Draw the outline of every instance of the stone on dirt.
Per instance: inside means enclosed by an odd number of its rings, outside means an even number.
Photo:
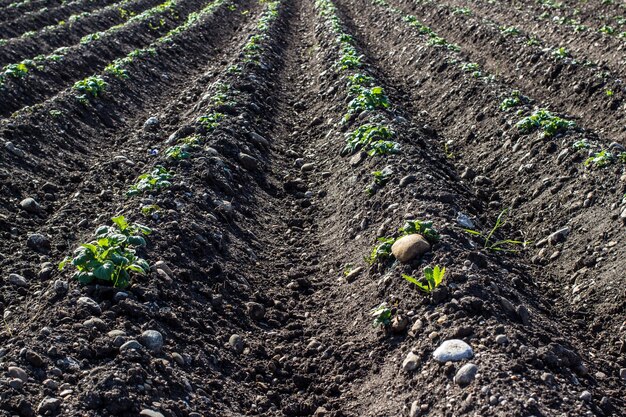
[[[409,352],[407,356],[404,360],[402,364],[402,369],[407,372],[415,370],[419,365],[420,363],[420,359],[415,353],[411,352]]]
[[[473,349],[465,342],[458,339],[451,339],[444,342],[433,352],[433,356],[436,361],[441,363],[459,361],[472,358],[473,356]]]
[[[17,378],[21,380],[25,383],[28,381],[28,377],[26,372],[21,368],[16,366],[10,366],[8,369],[8,375],[13,378]]]
[[[61,404],[61,399],[50,397],[52,398],[46,398],[42,400],[37,409],[37,413],[43,415],[50,415],[56,412],[59,408]]]
[[[398,239],[392,246],[391,250],[396,259],[402,263],[406,263],[422,255],[430,250],[431,246],[425,238],[418,234],[411,234]]]
[[[142,333],[141,338],[142,344],[149,349],[154,352],[159,352],[163,346],[164,343],[162,334],[155,330],[147,330]]]
[[[25,287],[29,285],[26,279],[22,276],[18,274],[10,274],[9,277],[9,283],[13,285],[21,287]]]
[[[77,301],[77,305],[81,307],[84,307],[92,313],[92,314],[99,315],[101,314],[101,309],[98,303],[92,299],[88,297],[82,296],[84,297],[80,297]]]
[[[143,417],[163,417],[165,416],[161,413],[160,412],[149,409],[143,409],[140,413],[139,415]]]
[[[20,202],[20,207],[26,211],[32,213],[37,213],[41,211],[42,209],[38,202],[34,199],[29,197],[24,199]]]
[[[233,350],[237,353],[242,353],[244,348],[244,342],[241,336],[236,334],[233,334],[229,339],[229,343]]]
[[[472,363],[468,363],[459,369],[455,375],[454,380],[455,383],[463,387],[469,385],[474,379],[477,373],[478,369],[477,365]]]

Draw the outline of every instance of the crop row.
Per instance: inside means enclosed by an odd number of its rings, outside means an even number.
[[[157,156],[153,162],[153,168],[138,177],[136,181],[125,193],[126,198],[142,197],[141,202],[149,201],[148,205],[143,202],[139,209],[142,215],[157,220],[161,214],[161,208],[152,202],[161,191],[171,186],[177,175],[174,168],[179,160],[193,160],[194,156],[201,153],[211,134],[227,116],[223,111],[229,111],[237,105],[236,98],[237,93],[228,82],[216,82],[210,87],[209,102],[202,115],[195,120],[194,134],[187,136],[173,136],[165,145],[165,150],[161,152],[155,149],[153,153]],[[61,262],[60,269],[70,262],[75,268],[74,278],[81,283],[102,282],[118,287],[128,286],[132,274],[146,274],[149,269],[149,263],[137,255],[137,250],[145,246],[146,242],[142,235],[152,233],[151,229],[136,223],[128,224],[123,216],[118,216],[113,219],[113,226],[101,226],[96,230],[93,241],[81,245],[72,256]],[[256,33],[251,36],[241,49],[240,60],[224,70],[223,78],[235,81],[234,77],[244,77],[247,71],[260,66],[266,43],[270,40],[268,34],[279,13],[280,1],[265,2],[265,9],[258,22]],[[208,14],[217,7],[223,5],[236,9],[235,5],[226,1],[218,1],[213,4],[211,9],[205,9],[197,15],[197,19]],[[177,36],[181,31],[169,35],[168,42]],[[189,25],[193,25],[196,21],[191,19]]]
[[[125,24],[111,28],[105,32],[91,34],[84,37],[79,44],[69,48],[60,48],[49,55],[7,65],[0,74],[0,97],[5,97],[2,112],[7,114],[20,108],[24,105],[45,99],[62,87],[62,82],[74,81],[110,59],[125,53],[134,45],[141,46],[163,33],[175,33],[177,29],[175,25],[179,19],[184,18],[201,0],[184,0],[179,3],[172,0],[157,6],[129,19]],[[97,57],[92,57],[85,63],[85,57],[93,54],[96,50],[100,52]],[[121,36],[125,36],[125,43],[115,42]],[[45,82],[53,79],[53,84]]]
[[[20,1],[14,1],[6,5],[0,6],[0,21],[5,21],[13,19],[21,14],[34,11],[44,7],[54,7],[54,3],[62,4],[62,1],[56,0],[52,2],[45,0],[22,0]]]
[[[621,18],[616,20],[612,26],[608,24],[593,30],[576,19],[550,15],[531,10],[525,5],[520,4],[516,7],[505,9],[494,7],[487,2],[475,1],[472,9],[465,7],[460,7],[458,2],[454,2],[455,6],[450,5],[455,11],[464,10],[469,15],[478,14],[498,21],[500,25],[507,26],[512,25],[527,32],[531,39],[550,38],[554,42],[572,46],[581,55],[593,56],[597,60],[601,62],[608,62],[617,67],[623,68],[624,60],[620,59],[619,55],[614,56],[609,52],[616,48],[621,48],[626,40],[626,27],[619,24]],[[541,36],[536,35],[535,31],[541,29]]]
[[[95,30],[99,30],[123,23],[146,8],[155,6],[158,0],[123,0],[94,12],[84,12],[72,15],[68,19],[59,21],[36,32],[27,32],[18,37],[10,39],[1,39],[0,44],[4,46],[0,51],[0,63],[5,65],[11,62],[20,61],[28,57],[38,56],[48,52],[57,47],[66,46],[76,43],[85,35]]]
[[[475,59],[495,71],[501,72],[501,77],[512,84],[529,91],[547,101],[558,101],[562,106],[561,110],[582,117],[588,114],[587,109],[590,105],[606,110],[588,121],[595,129],[604,129],[613,134],[621,134],[623,130],[623,89],[620,76],[606,69],[587,61],[580,61],[565,47],[547,45],[514,27],[487,23],[466,15],[454,13],[454,9],[445,7],[418,6],[417,11],[431,24],[436,24],[445,34],[464,44],[468,54],[475,55]],[[533,75],[533,79],[526,77],[519,77],[515,72],[523,70]],[[487,39],[498,39],[498,42],[488,42]],[[498,62],[498,69],[491,62]],[[505,63],[507,71],[501,71]],[[545,85],[551,85],[549,92]]]
[[[501,111],[516,115],[517,119],[512,122],[520,133],[525,135],[539,131],[543,137],[550,138],[566,134],[568,130],[577,129],[575,122],[563,118],[544,108],[536,106],[537,101],[522,93],[518,89],[504,86],[500,87],[493,86],[498,89],[509,89],[508,95],[502,98],[501,103],[494,103]],[[612,146],[614,149],[601,145],[599,140],[577,140],[570,143],[573,149],[588,153],[584,161],[585,166],[602,168],[618,162],[626,163],[626,154],[621,147]],[[464,72],[473,78],[479,79],[487,86],[497,83],[497,77],[480,67],[477,63],[466,60],[460,50],[447,48],[452,56],[449,61],[455,63]],[[416,29],[421,36],[427,39],[426,44],[432,46],[430,41],[432,29],[417,20],[415,16],[405,14],[403,10],[391,6],[384,0],[371,0],[375,4],[381,6],[401,16],[404,23]]]
[[[111,0],[76,0],[52,9],[44,8],[36,12],[30,12],[22,14],[19,18],[12,20],[0,23],[0,33],[3,33],[3,38],[18,36],[25,32],[34,31],[63,19],[72,14],[84,11],[92,11],[107,4]]]

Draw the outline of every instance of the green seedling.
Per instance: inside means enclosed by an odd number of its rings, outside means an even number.
[[[427,267],[423,269],[424,276],[418,279],[414,277],[410,276],[406,274],[402,274],[402,277],[409,282],[415,284],[420,291],[427,293],[431,293],[436,287],[440,285],[444,278],[446,269],[447,268],[437,265],[433,268],[431,267]]]
[[[606,89],[608,90],[605,90],[605,95],[608,97],[613,97],[614,95],[614,91],[610,89]]]
[[[466,7],[458,7],[451,13],[454,15],[459,15],[470,16],[473,14],[471,9]]]
[[[168,148],[165,153],[166,157],[176,160],[180,160],[187,159],[191,156],[189,150],[190,152],[190,146],[186,144],[181,145],[176,145]]]
[[[84,45],[100,39],[104,33],[105,32],[96,32],[87,35],[81,38],[80,43]]]
[[[505,26],[500,26],[499,29],[501,34],[506,37],[513,36],[517,36],[521,34],[520,30],[512,26],[509,27]]]
[[[403,20],[411,26],[418,30],[419,34],[432,36],[436,34],[434,32],[432,29],[420,22],[418,20],[415,16],[411,15],[405,15],[407,16],[403,16]]]
[[[488,250],[496,252],[518,252],[522,249],[524,249],[529,242],[510,239],[505,239],[499,240],[495,238],[495,233],[506,224],[506,216],[508,212],[507,208],[499,214],[493,227],[488,233],[486,233],[470,229],[462,229],[466,232],[472,235],[477,236],[483,239],[483,247]]]
[[[114,226],[101,226],[94,232],[94,240],[81,246],[75,250],[73,257],[65,258],[59,265],[59,270],[63,270],[68,263],[72,264],[77,270],[72,277],[82,284],[88,284],[95,281],[107,283],[119,288],[125,288],[129,283],[132,272],[142,275],[148,274],[150,268],[148,262],[136,255],[136,249],[147,245],[144,237],[153,231],[149,228],[138,223],[129,224],[123,216],[112,218]]]
[[[240,74],[242,73],[242,69],[240,65],[236,64],[235,64],[228,67],[227,72],[229,74]]]
[[[349,44],[342,44],[341,54],[338,65],[341,70],[356,69],[362,67],[362,60],[363,56],[358,54],[357,50],[353,46]]]
[[[347,121],[354,115],[364,111],[369,111],[379,109],[387,109],[390,105],[387,96],[386,96],[382,87],[377,86],[370,88],[362,88],[358,95],[349,102],[348,107],[348,114],[344,115],[344,120]]]
[[[91,76],[77,82],[73,85],[73,89],[82,94],[76,98],[82,101],[86,101],[89,96],[96,98],[104,92],[108,84],[99,76]]]
[[[413,220],[408,220],[398,231],[403,235],[417,234],[421,235],[432,244],[435,244],[439,242],[441,237],[437,230],[433,226],[433,221]]]
[[[511,91],[511,96],[503,100],[499,107],[503,111],[507,111],[512,108],[517,107],[524,103],[531,101],[527,97],[523,96],[518,90]]]
[[[575,142],[574,141],[573,147],[574,149],[579,150],[589,149],[591,146],[587,140],[588,139],[582,139]]]
[[[207,115],[200,116],[198,119],[198,123],[204,127],[208,131],[212,131],[218,126],[220,121],[226,116],[221,113],[214,112]]]
[[[126,61],[125,59],[117,59],[105,67],[105,72],[114,76],[120,79],[128,79],[129,77],[128,70],[123,67]]]
[[[599,168],[603,168],[608,166],[614,163],[617,159],[615,155],[611,152],[607,150],[602,150],[595,153],[591,156],[585,160],[584,165],[588,167],[590,166],[594,166]]]
[[[465,63],[461,65],[461,69],[465,72],[467,73],[471,73],[472,77],[477,78],[481,77],[482,75],[479,64],[475,63]]]
[[[346,142],[347,142],[344,152],[353,153],[361,149],[369,149],[372,143],[386,141],[394,137],[395,133],[387,126],[381,125],[367,124],[360,126],[353,131],[347,134]]]
[[[395,154],[400,152],[400,146],[397,142],[382,140],[378,140],[370,143],[367,153],[369,156],[382,155]]]
[[[348,81],[347,86],[348,84],[349,93],[353,95],[357,95],[365,88],[369,87],[373,84],[374,80],[373,78],[365,74],[357,73],[352,75],[348,76]]]
[[[392,246],[398,238],[390,237],[382,237],[377,239],[378,243],[373,249],[369,256],[364,260],[370,265],[381,262],[384,262],[392,258],[392,254],[391,249]]]
[[[559,47],[559,48],[552,51],[552,55],[556,58],[558,59],[562,59],[569,58],[570,56],[570,52],[564,47]]]
[[[380,327],[387,328],[391,324],[392,314],[392,310],[385,301],[384,303],[373,309],[372,309],[370,313],[374,320],[373,319],[372,327],[377,328],[375,327]]]
[[[4,75],[15,78],[23,78],[27,75],[28,71],[28,67],[23,63],[19,63],[17,64],[10,64],[6,66],[4,71]]]
[[[149,173],[145,173],[139,176],[137,181],[130,189],[126,194],[128,196],[133,196],[142,194],[146,192],[154,191],[158,191],[164,188],[171,186],[171,179],[174,175],[165,168],[161,166],[157,166]]]
[[[613,35],[616,33],[616,29],[614,27],[607,25],[603,25],[598,31],[607,35]]]
[[[541,109],[536,111],[530,116],[526,117],[519,121],[516,125],[521,132],[525,134],[531,133],[536,130],[542,130],[543,136],[549,138],[554,136],[557,134],[576,127],[575,123],[558,117],[546,110]]]
[[[394,175],[390,168],[388,167],[380,171],[376,171],[372,172],[372,176],[374,177],[373,182],[364,190],[368,195],[372,195],[379,189],[385,186],[390,179]]]
[[[142,206],[140,210],[143,215],[147,217],[152,217],[159,214],[161,212],[161,208],[157,205],[154,204],[150,205]]]

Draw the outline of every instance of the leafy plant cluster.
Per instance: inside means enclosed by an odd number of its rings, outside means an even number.
[[[391,237],[384,237],[378,238],[378,243],[372,250],[368,258],[366,258],[366,262],[371,265],[380,262],[385,262],[393,257],[391,250],[392,245],[401,237],[412,234],[421,234],[430,244],[435,244],[439,242],[441,238],[439,233],[433,226],[433,222],[429,221],[413,220],[408,220],[398,231],[398,235]]]
[[[171,186],[171,180],[174,174],[162,166],[156,166],[151,172],[142,174],[138,178],[136,183],[132,185],[125,195],[132,196],[144,194],[145,192],[158,191],[164,188]]]
[[[509,97],[505,98],[501,103],[499,107],[501,111],[507,111],[513,108],[523,105],[529,104],[533,101],[527,97],[521,94],[520,90],[513,90]]]
[[[561,118],[544,109],[540,109],[535,111],[529,116],[522,119],[516,123],[516,126],[521,133],[526,134],[531,133],[537,130],[541,130],[544,137],[550,138],[559,133],[562,133],[568,130],[576,127],[575,122],[564,119]]]
[[[373,180],[371,184],[364,190],[368,195],[372,195],[379,189],[383,188],[393,176],[393,172],[388,166],[382,170],[372,172]]]
[[[390,140],[395,136],[394,131],[386,125],[380,124],[372,124],[368,123],[360,126],[346,134],[346,145],[343,152],[353,153],[359,150],[365,150],[371,156],[379,154],[398,153],[400,148],[398,143]]]
[[[65,258],[59,265],[59,269],[63,270],[67,264],[71,264],[77,270],[72,277],[82,284],[88,284],[94,282],[104,282],[119,288],[125,288],[129,283],[131,273],[137,273],[141,275],[147,274],[150,268],[148,262],[136,254],[137,249],[146,246],[145,235],[152,233],[152,229],[137,223],[128,224],[124,216],[112,217],[113,226],[101,226],[96,229],[93,240],[83,244],[74,251],[73,257]]]
[[[78,81],[73,85],[73,89],[79,93],[77,99],[82,102],[87,102],[89,97],[97,98],[106,90],[107,84],[102,77],[93,75],[82,80]]]

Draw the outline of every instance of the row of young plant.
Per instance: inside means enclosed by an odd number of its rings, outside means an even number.
[[[524,32],[514,26],[499,25],[498,23],[483,17],[482,19],[488,26],[497,27],[501,35],[505,38],[516,38],[522,40],[526,45],[535,49],[537,53],[545,52],[549,52],[553,59],[567,65],[577,66],[581,65],[593,72],[592,76],[601,79],[607,86],[604,91],[605,97],[610,100],[614,98],[618,92],[622,91],[621,80],[618,76],[607,71],[601,69],[597,63],[589,60],[581,60],[576,58],[566,47],[560,46],[556,47],[548,44],[540,39]],[[472,9],[455,7],[445,4],[435,3],[431,1],[418,1],[414,1],[419,4],[427,4],[445,10],[452,15],[473,16]],[[478,65],[471,63],[467,65]],[[384,0],[379,3],[386,3]]]
[[[513,109],[518,109],[515,113],[519,118],[514,124],[521,134],[531,134],[538,131],[543,137],[551,138],[577,128],[576,122],[565,119],[544,108],[533,108],[534,101],[517,90],[513,90],[499,105],[500,110],[507,112]],[[572,146],[578,150],[588,152],[588,156],[584,161],[584,166],[602,168],[617,162],[626,162],[626,152],[620,147],[612,147],[617,150],[604,148],[595,141],[576,141]],[[461,69],[475,78],[480,78],[489,82],[494,82],[496,77],[481,69],[478,64],[464,61],[459,50],[448,48],[452,55],[451,62],[457,62]],[[430,38],[431,29],[417,20],[415,16],[406,14],[401,10],[390,5],[384,0],[371,0],[375,4],[381,6],[401,16],[403,21],[417,30],[420,35]],[[431,43],[427,41],[427,45],[438,46]]]
[[[91,12],[87,11],[74,14],[67,18],[59,21],[53,24],[48,25],[37,31],[28,31],[15,38],[8,38],[0,39],[0,45],[4,45],[13,40],[21,39],[23,40],[46,34],[62,28],[68,31],[76,24],[83,21],[88,18],[95,20],[113,11],[117,12],[122,20],[127,20],[137,14],[133,10],[143,2],[134,0],[123,0],[116,3],[111,4],[95,12]],[[63,33],[56,33],[60,36]]]
[[[38,10],[34,11],[23,12],[12,19],[6,20],[0,24],[2,27],[3,37],[15,37],[20,35],[24,29],[35,33],[42,25],[47,25],[56,20],[57,16],[61,16],[80,11],[93,12],[98,7],[103,7],[112,0],[77,0],[70,2],[65,2],[57,7],[44,7]]]
[[[571,9],[563,2],[547,1],[539,2],[543,11],[542,13],[535,13],[534,16],[539,20],[550,20],[557,24],[566,26],[571,28],[573,32],[577,33],[584,32],[596,32],[602,35],[615,37],[626,40],[626,17],[622,15],[617,15],[607,18],[611,23],[604,24],[600,27],[587,25],[583,24],[576,16],[580,16],[580,10],[576,8]],[[567,13],[566,16],[555,13],[557,10],[563,13]]]
[[[123,288],[129,285],[132,274],[146,275],[150,269],[149,262],[137,254],[146,244],[145,236],[152,233],[152,229],[139,223],[129,223],[123,215],[112,218],[113,226],[99,226],[94,233],[93,240],[78,247],[72,256],[65,259],[58,265],[61,270],[70,263],[75,269],[73,278],[84,284],[95,282],[104,283]],[[154,196],[171,186],[177,174],[166,166],[175,165],[175,161],[190,158],[195,153],[199,153],[211,134],[220,124],[226,116],[218,111],[222,105],[236,106],[235,93],[228,83],[217,82],[212,87],[211,103],[202,116],[198,117],[195,123],[198,128],[193,135],[177,139],[176,143],[167,145],[164,153],[154,152],[159,160],[153,161],[153,167],[149,172],[139,175],[136,181],[125,193],[126,198],[142,197],[147,195]],[[243,61],[227,68],[223,77],[233,77],[243,73],[241,68],[247,64],[254,66],[258,65],[265,47],[271,25],[277,17],[280,1],[258,0],[266,5],[257,27],[257,33],[250,38],[242,49]],[[194,18],[190,16],[191,22],[196,22],[222,5],[227,5],[232,11],[238,7],[229,0],[216,0],[210,9],[207,7]],[[162,209],[154,204],[140,204],[140,212],[146,217],[158,219]],[[181,31],[171,34],[167,41],[173,40]],[[238,68],[239,72],[232,69]]]
[[[177,10],[179,5],[176,0],[169,0],[128,19],[125,23],[114,26],[103,32],[98,32],[87,35],[81,39],[80,44],[86,45],[98,40],[103,41],[107,38],[111,37],[123,30],[130,28],[131,25],[147,22],[151,25],[158,25],[153,28],[155,29],[165,24],[164,17],[168,14],[174,19],[178,18]],[[0,72],[0,88],[5,86],[7,79],[24,79],[29,75],[31,70],[44,71],[47,65],[61,61],[70,53],[75,53],[82,47],[78,45],[71,47],[64,47],[58,48],[47,56],[39,55],[31,59],[25,59],[20,62],[6,65]]]
[[[344,31],[335,6],[331,0],[317,0],[315,6],[319,15],[330,29],[339,50],[335,68],[347,82],[347,94],[349,102],[341,124],[352,129],[346,134],[346,144],[341,153],[343,156],[366,150],[369,156],[382,155],[399,152],[400,148],[399,144],[391,140],[396,136],[388,119],[394,115],[386,111],[390,108],[390,102],[384,91],[367,69],[363,56],[359,54],[352,36]],[[430,223],[412,219],[394,235],[380,238],[366,261],[370,265],[378,264],[383,267],[390,265],[394,258],[391,248],[394,243],[405,235],[420,234],[432,244],[438,243],[440,236]],[[442,282],[445,274],[445,268],[437,266],[424,268],[422,277],[414,277],[402,273],[403,278],[424,293],[430,293]],[[384,302],[370,311],[376,325],[388,329],[395,315],[395,308]],[[371,195],[387,183],[393,174],[390,170],[373,171],[374,181],[365,191]],[[348,269],[344,272],[348,274],[352,271]]]

